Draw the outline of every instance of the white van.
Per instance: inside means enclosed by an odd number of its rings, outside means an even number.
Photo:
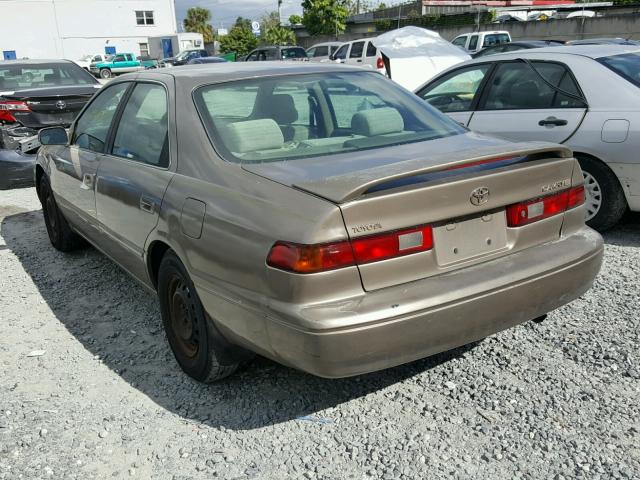
[[[331,58],[334,62],[348,64],[376,70],[384,75],[386,71],[381,53],[378,50],[372,43],[374,38],[366,39],[356,40],[345,43],[335,52]]]
[[[512,42],[509,32],[505,31],[487,31],[483,32],[470,33],[457,36],[451,43],[471,53],[474,53],[479,51],[486,47]]]

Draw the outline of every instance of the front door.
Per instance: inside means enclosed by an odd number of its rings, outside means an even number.
[[[125,82],[104,87],[91,102],[74,124],[71,130],[69,147],[57,149],[52,157],[55,167],[52,172],[50,180],[58,202],[71,222],[89,238],[94,238],[97,233],[97,220],[95,198],[95,183],[100,157],[104,151],[113,119],[120,103],[131,83]]]
[[[573,134],[580,124],[586,113],[586,103],[573,76],[564,64],[554,62],[534,61],[529,64],[521,61],[499,63],[488,83],[482,98],[468,125],[470,129],[514,141],[523,141],[536,140],[563,143]]]
[[[119,123],[114,129],[113,139],[107,153],[101,157],[97,178],[96,203],[98,223],[105,236],[102,244],[106,252],[132,274],[144,281],[146,274],[143,257],[147,237],[156,226],[164,193],[173,174],[170,169],[169,108],[168,91],[163,83],[137,83],[126,102]]]

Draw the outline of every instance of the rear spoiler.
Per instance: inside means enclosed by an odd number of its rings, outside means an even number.
[[[385,189],[384,184],[432,173],[450,171],[456,175],[468,173],[468,169],[482,165],[490,167],[493,162],[496,168],[502,167],[505,160],[514,159],[510,164],[545,158],[570,158],[574,155],[569,148],[556,144],[544,142],[523,142],[517,143],[453,152],[422,157],[339,175],[297,182],[292,186],[327,199],[335,203],[344,203],[355,199],[367,193]]]

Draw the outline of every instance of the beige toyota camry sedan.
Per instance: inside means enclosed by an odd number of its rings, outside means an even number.
[[[263,63],[199,65],[122,76],[106,85],[82,111],[68,132],[56,127],[43,130],[35,175],[49,238],[55,248],[67,252],[89,241],[158,296],[167,337],[181,369],[199,381],[213,381],[228,375],[255,352],[282,363],[323,377],[344,377],[387,368],[466,344],[542,315],[569,302],[588,290],[600,268],[603,250],[602,237],[584,225],[582,170],[567,148],[549,143],[513,143],[474,134],[379,74],[338,64]]]

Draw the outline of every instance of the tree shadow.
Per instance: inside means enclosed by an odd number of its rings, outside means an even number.
[[[610,230],[603,233],[603,237],[606,244],[619,246],[640,247],[640,213],[636,212],[628,212],[616,226]]]
[[[96,362],[101,362],[160,406],[180,416],[212,426],[238,430],[249,430],[303,417],[305,421],[324,421],[316,414],[326,409],[379,390],[466,354],[478,343],[473,344],[392,369],[352,378],[332,380],[320,378],[283,366],[264,358],[259,357],[238,373],[216,384],[206,385],[193,381],[179,369],[165,339],[156,296],[139,285],[107,258],[91,247],[69,254],[58,252],[50,245],[40,211],[30,211],[5,217],[0,224],[0,231],[7,245],[17,257],[57,319],[94,357]],[[51,345],[45,348],[54,350],[57,346]]]

